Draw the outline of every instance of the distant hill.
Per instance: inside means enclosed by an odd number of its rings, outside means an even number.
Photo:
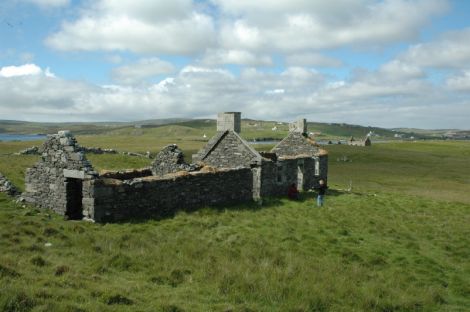
[[[177,136],[183,134],[199,137],[204,135],[211,136],[216,130],[216,121],[212,119],[169,118],[165,119],[153,119],[128,122],[78,122],[52,123],[30,122],[10,120],[0,120],[0,133],[35,134],[39,133],[46,134],[55,133],[60,130],[67,129],[78,135],[114,134],[119,135],[158,135],[164,134]],[[346,139],[352,136],[359,138],[369,135],[374,139],[399,139],[412,137],[416,139],[423,138],[442,138],[442,133],[446,133],[450,130],[442,130],[443,132],[415,129],[388,129],[377,127],[354,125],[343,123],[328,123],[308,122],[308,130],[320,139]],[[288,123],[284,122],[243,119],[242,124],[242,136],[249,140],[259,140],[282,139],[288,131]]]
[[[470,139],[470,130],[450,129],[426,129],[404,128],[396,128],[394,130],[406,133],[412,136],[417,134],[418,136],[422,135],[433,138],[444,139],[461,139],[466,140]]]

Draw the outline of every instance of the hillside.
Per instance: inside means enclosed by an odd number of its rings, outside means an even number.
[[[127,135],[158,135],[161,131],[166,132],[158,128],[165,127],[179,126],[191,128],[195,136],[201,137],[205,134],[209,136],[215,133],[216,123],[215,119],[153,119],[130,122],[109,122],[87,123],[43,123],[0,120],[0,133],[18,133],[22,134],[41,133],[51,134],[63,129],[67,129],[78,135],[86,135],[107,134],[114,135],[118,134]],[[309,132],[315,133],[319,139],[346,139],[352,136],[360,139],[370,133],[374,139],[393,139],[396,134],[401,134],[405,137],[411,136],[404,131],[391,130],[375,127],[367,127],[356,125],[352,125],[341,123],[325,123],[309,122],[308,125]],[[282,139],[286,134],[288,130],[288,123],[273,121],[264,121],[244,119],[242,122],[242,132],[244,137],[249,140],[278,139]],[[425,138],[427,134],[420,134],[416,133],[415,138]]]
[[[366,149],[342,145],[329,146],[329,191],[324,209],[315,208],[313,193],[303,193],[301,201],[295,202],[282,198],[266,198],[261,205],[252,204],[228,207],[207,208],[191,213],[180,212],[174,217],[165,219],[101,225],[82,222],[65,222],[59,215],[28,207],[22,208],[0,193],[0,311],[315,311],[466,311],[470,305],[470,249],[470,215],[469,172],[470,143],[445,141],[378,144]],[[37,156],[10,156],[1,156],[0,171],[21,186],[25,168],[36,162]],[[97,169],[140,167],[147,165],[150,160],[119,155],[94,155],[90,158]],[[29,142],[2,142],[0,146],[0,155],[15,150]],[[89,143],[113,141],[113,136],[85,136]],[[130,147],[128,142],[116,141],[117,147]],[[150,147],[135,146],[136,151]],[[183,140],[184,147],[194,144]]]

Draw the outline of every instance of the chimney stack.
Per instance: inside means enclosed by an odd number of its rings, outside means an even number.
[[[218,113],[217,120],[217,131],[223,131],[230,130],[240,134],[241,130],[241,113],[239,112],[221,112],[223,113]]]
[[[294,122],[289,124],[289,132],[294,132],[303,133],[301,134],[307,133],[307,124],[306,119],[302,118]]]

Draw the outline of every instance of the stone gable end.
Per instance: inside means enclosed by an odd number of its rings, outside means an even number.
[[[301,155],[312,156],[317,156],[320,152],[320,148],[317,146],[302,134],[298,132],[290,132],[288,136],[276,145],[271,151],[275,153],[280,157],[291,157]]]
[[[67,131],[60,131],[58,134],[50,135],[41,148],[41,158],[32,168],[28,168],[25,177],[25,184],[26,190],[23,196],[26,201],[44,208],[50,208],[56,212],[63,215],[67,214],[67,203],[72,200],[81,202],[84,198],[89,197],[86,186],[86,181],[94,178],[96,174],[77,143],[76,139]],[[76,198],[75,194],[71,195],[70,188],[75,188],[76,194],[80,194],[80,198]],[[86,215],[86,207],[81,207]],[[73,199],[69,198],[72,195]]]
[[[248,168],[257,163],[261,160],[261,155],[240,138],[240,136],[233,131],[226,131],[225,135],[221,136],[217,143],[215,143],[205,157],[199,160],[200,161],[210,166],[218,168],[229,168],[244,167]]]

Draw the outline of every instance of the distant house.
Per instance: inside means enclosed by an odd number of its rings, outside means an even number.
[[[369,136],[367,136],[363,139],[357,140],[352,136],[351,137],[348,141],[348,145],[353,146],[371,146],[371,141]]]

